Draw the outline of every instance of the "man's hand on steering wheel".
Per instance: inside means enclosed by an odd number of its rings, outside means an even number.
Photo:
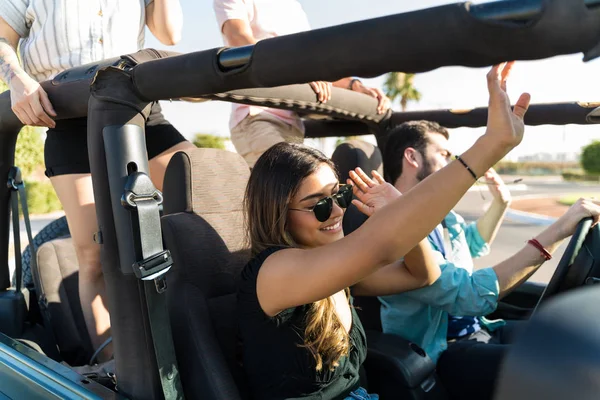
[[[577,226],[582,219],[590,217],[594,220],[592,226],[597,224],[600,218],[600,202],[592,199],[580,198],[577,202],[570,207],[567,212],[556,221],[556,226],[559,231],[559,236],[563,239],[569,237],[574,233]]]
[[[552,277],[540,299],[539,298],[538,306],[558,293],[566,291],[584,284],[585,280],[581,281],[581,277],[586,278],[589,272],[588,264],[584,261],[583,263],[577,263],[576,260],[584,242],[590,231],[590,228],[598,223],[600,212],[600,204],[592,199],[585,199],[581,198],[561,217],[544,233],[557,237],[558,242],[553,245],[554,250],[559,242],[565,238],[571,236],[572,237],[555,269]],[[566,279],[569,274],[573,277],[578,277],[573,279]],[[593,220],[585,222],[589,218]]]

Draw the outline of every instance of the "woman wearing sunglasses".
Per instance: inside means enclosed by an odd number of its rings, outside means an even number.
[[[344,210],[352,200],[350,188],[340,184],[332,162],[319,152],[304,146],[282,143],[275,145],[261,156],[252,170],[245,197],[246,218],[253,258],[243,270],[238,296],[240,331],[244,346],[244,366],[248,375],[254,399],[377,399],[376,395],[369,396],[359,385],[359,368],[366,356],[366,338],[359,319],[352,307],[348,289],[351,285],[356,294],[373,296],[403,292],[434,283],[440,272],[425,238],[452,208],[478,177],[503,157],[521,141],[524,129],[523,118],[529,104],[529,95],[522,94],[512,112],[506,90],[506,80],[513,63],[493,66],[487,77],[490,100],[487,131],[461,158],[425,180],[406,194],[389,202],[391,187],[375,174],[376,184],[360,171],[350,173],[353,179],[366,182],[370,187],[365,190],[354,189],[357,199],[352,201],[371,217],[351,235],[344,237],[342,229]]]

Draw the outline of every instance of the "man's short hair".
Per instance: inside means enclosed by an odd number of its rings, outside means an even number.
[[[449,139],[449,133],[447,129],[435,122],[421,120],[405,122],[391,129],[386,136],[386,142],[383,154],[384,177],[387,182],[394,184],[402,173],[404,153],[407,148],[413,148],[423,155],[426,147],[429,142],[427,135],[429,132],[443,135],[447,139]]]

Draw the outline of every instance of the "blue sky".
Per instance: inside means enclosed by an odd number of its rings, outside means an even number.
[[[600,101],[600,61],[596,60],[589,63],[582,63],[580,54],[533,62],[521,62],[516,65],[509,84],[509,93],[513,102],[523,90],[531,93],[533,103],[568,101]],[[423,94],[422,101],[410,105],[408,109],[463,108],[482,106],[488,102],[485,81],[486,69],[471,69],[459,67],[448,67],[417,75],[415,85]],[[300,0],[312,26],[317,28],[450,3],[451,1],[433,0]],[[228,136],[229,104],[218,102],[195,104],[178,102],[162,103],[166,115],[188,138],[199,132]],[[600,140],[600,128],[593,126],[574,126],[560,127],[544,126],[528,128],[524,141],[511,155],[516,156],[540,152],[576,151],[594,139]],[[184,23],[183,38],[179,44],[168,49],[181,52],[191,52],[221,46],[222,40],[215,21],[211,0],[180,0],[184,11]],[[452,132],[451,146],[454,151],[463,151],[482,133],[480,129],[459,129]],[[155,40],[148,31],[145,47],[166,48]],[[381,86],[381,77],[366,81],[373,86]]]

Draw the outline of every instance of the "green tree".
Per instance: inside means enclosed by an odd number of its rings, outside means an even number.
[[[596,175],[600,175],[600,141],[593,141],[592,143],[584,147],[581,156],[581,160],[580,160],[582,168],[589,174]]]
[[[21,130],[17,139],[15,154],[15,165],[20,168],[24,177],[27,178],[31,176],[34,172],[43,168],[44,159],[43,154],[44,144],[41,135],[40,129],[34,127],[26,126]]]
[[[414,80],[415,74],[408,74],[400,72],[391,72],[387,74],[384,84],[384,90],[387,96],[393,102],[399,98],[402,111],[406,111],[408,102],[413,101],[420,101],[421,97],[421,93],[414,87]]]
[[[226,138],[209,134],[198,133],[194,136],[193,143],[196,146],[202,148],[210,148],[225,149],[225,142]]]

